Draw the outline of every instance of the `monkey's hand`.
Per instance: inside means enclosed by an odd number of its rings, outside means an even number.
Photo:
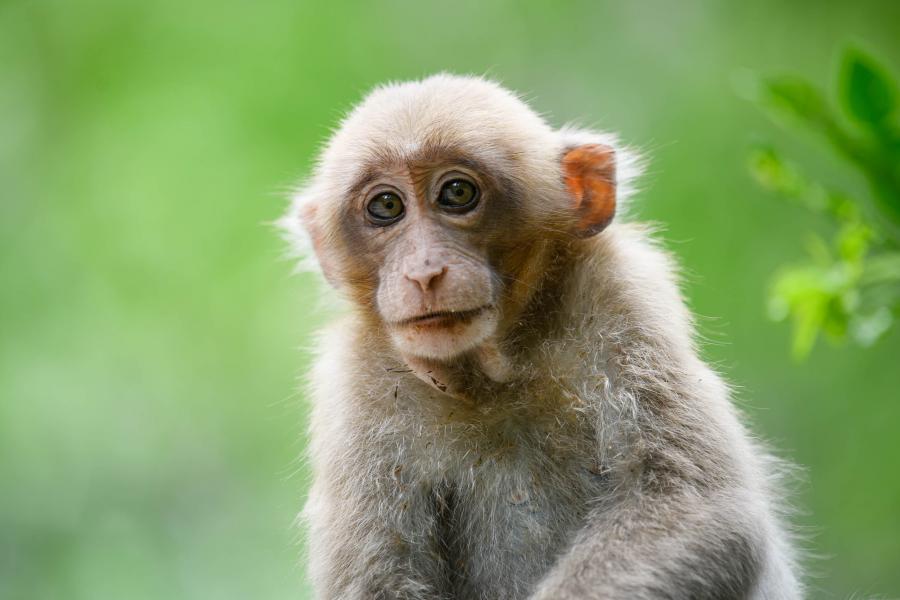
[[[737,492],[721,491],[711,495],[698,496],[697,490],[685,489],[674,495],[631,493],[608,506],[598,507],[571,547],[537,586],[531,600],[612,599],[681,599],[746,598],[753,588],[764,561],[763,531],[748,503],[743,504],[734,497]]]

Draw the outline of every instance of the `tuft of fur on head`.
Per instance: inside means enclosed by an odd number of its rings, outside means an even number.
[[[614,148],[616,159],[618,213],[623,213],[643,165],[639,155],[634,149],[622,145],[615,135],[569,125],[554,129],[517,94],[486,78],[441,73],[419,80],[385,84],[374,89],[345,116],[319,155],[311,176],[294,191],[289,209],[277,222],[302,271],[319,271],[322,265],[315,259],[309,224],[311,220],[321,221],[324,231],[332,231],[337,205],[346,193],[346,186],[358,176],[358,166],[371,156],[400,157],[419,149],[424,142],[467,142],[494,156],[499,164],[508,163],[511,156],[522,166],[515,171],[523,173],[522,188],[553,195],[560,176],[558,162],[547,163],[547,156],[561,157],[566,150],[582,144],[600,144]]]

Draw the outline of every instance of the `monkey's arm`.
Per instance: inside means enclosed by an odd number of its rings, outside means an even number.
[[[414,470],[403,453],[408,444],[401,433],[402,427],[385,412],[393,394],[391,385],[371,387],[368,382],[384,377],[384,368],[370,359],[369,355],[354,351],[361,346],[352,319],[343,319],[334,323],[321,334],[319,348],[321,353],[311,372],[310,438],[308,452],[313,482],[301,517],[308,528],[308,574],[318,600],[355,599],[399,600],[403,599],[432,600],[442,597],[434,590],[440,586],[443,566],[425,551],[433,536],[436,516],[432,511],[431,488],[415,478]]]
[[[692,600],[748,597],[762,567],[763,557],[760,524],[754,520],[750,503],[742,503],[737,492],[721,491],[708,495],[686,486],[678,492],[629,491],[627,495],[595,509],[569,549],[539,584],[532,600],[558,600],[624,598],[641,600],[662,598]],[[649,478],[656,478],[656,474],[648,473]]]

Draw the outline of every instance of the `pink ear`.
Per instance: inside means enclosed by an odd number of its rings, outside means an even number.
[[[576,233],[582,237],[592,236],[600,232],[611,222],[615,212],[616,203],[615,154],[612,148],[599,144],[588,144],[571,149],[563,156],[562,165],[566,185],[573,198],[573,206],[579,217]]]

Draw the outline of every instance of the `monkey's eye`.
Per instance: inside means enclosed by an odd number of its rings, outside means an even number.
[[[437,200],[438,204],[447,211],[459,213],[466,212],[472,209],[477,205],[478,195],[478,188],[472,183],[463,179],[453,179],[444,184],[441,189]]]
[[[397,194],[390,192],[383,192],[370,199],[367,205],[367,212],[369,217],[372,222],[378,225],[388,225],[400,219],[404,213],[404,207],[402,202]]]

